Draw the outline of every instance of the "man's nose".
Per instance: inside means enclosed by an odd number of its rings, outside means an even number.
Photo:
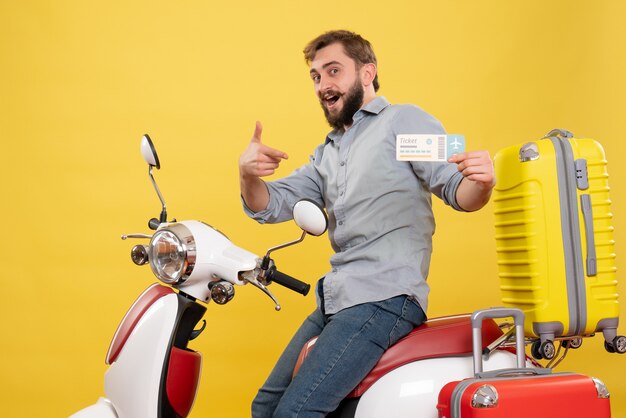
[[[319,86],[320,92],[324,93],[329,90],[331,89],[331,83],[329,79],[325,77],[321,76],[320,79]]]

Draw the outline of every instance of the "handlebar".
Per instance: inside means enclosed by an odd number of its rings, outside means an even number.
[[[268,272],[267,276],[268,282],[274,282],[290,289],[291,290],[306,296],[310,289],[310,284],[308,284],[279,271],[273,266]]]

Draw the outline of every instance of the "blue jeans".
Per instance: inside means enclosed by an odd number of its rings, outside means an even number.
[[[288,345],[252,404],[252,417],[257,418],[296,418],[323,417],[336,409],[341,401],[348,395],[376,364],[386,349],[423,322],[427,318],[417,302],[406,296],[398,296],[386,300],[356,305],[332,315],[325,315],[318,309],[308,316]],[[308,340],[319,335],[318,339],[296,376],[292,381],[292,372],[302,347]]]

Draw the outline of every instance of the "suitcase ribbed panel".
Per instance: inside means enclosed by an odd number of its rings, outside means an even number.
[[[558,321],[561,332],[569,327],[569,316],[561,314],[568,311],[567,298],[563,296],[565,289],[563,262],[564,258],[561,236],[558,184],[554,149],[550,141],[539,141],[537,144],[540,157],[537,161],[520,162],[519,157],[520,146],[508,147],[495,155],[496,176],[497,182],[493,198],[495,214],[496,246],[502,299],[505,306],[521,308],[526,313],[525,331],[527,335],[537,336],[533,329],[533,323],[538,319],[543,320],[542,312],[549,310],[557,310],[561,313],[552,320]],[[561,282],[546,280],[546,277],[563,277]],[[553,213],[548,213],[545,208],[550,208]]]

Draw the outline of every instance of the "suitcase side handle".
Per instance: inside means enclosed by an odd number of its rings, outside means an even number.
[[[473,357],[474,371],[475,375],[482,373],[483,369],[482,352],[482,323],[484,319],[493,318],[504,318],[513,317],[515,325],[516,343],[517,367],[521,369],[525,367],[524,325],[525,314],[520,309],[512,308],[490,308],[476,311],[471,315],[472,331]]]
[[[580,197],[581,209],[583,216],[585,227],[587,253],[586,260],[587,276],[597,276],[597,258],[595,244],[593,218],[593,212],[590,194],[582,194]]]
[[[552,369],[548,368],[525,368],[521,369],[517,368],[511,369],[503,369],[480,373],[475,376],[478,378],[486,378],[490,379],[495,378],[524,377],[529,376],[543,376],[552,374]]]

